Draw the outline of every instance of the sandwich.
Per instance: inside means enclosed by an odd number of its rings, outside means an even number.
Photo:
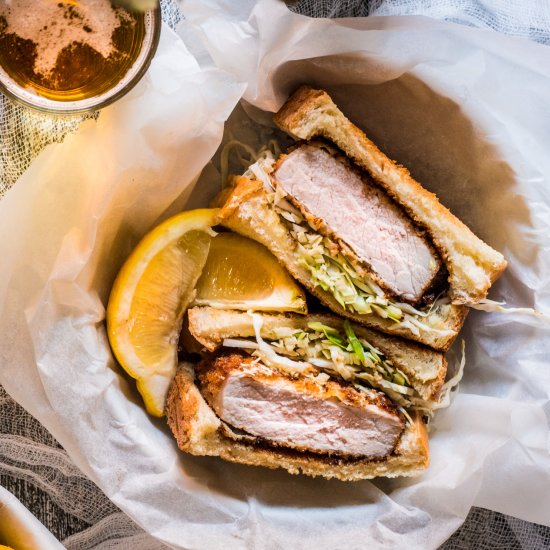
[[[449,393],[460,377],[460,371],[445,383],[447,364],[444,354],[414,343],[377,332],[333,315],[263,314],[195,306],[187,312],[187,337],[192,337],[204,350],[199,364],[181,363],[169,390],[166,407],[167,420],[181,450],[197,456],[218,456],[231,462],[285,469],[290,473],[346,480],[418,475],[429,465],[426,419],[438,408],[448,403]]]
[[[476,236],[429,192],[413,179],[407,170],[390,159],[357,127],[345,117],[326,92],[303,86],[295,92],[274,117],[275,124],[297,141],[287,152],[277,158],[265,156],[250,166],[244,175],[235,177],[214,201],[221,209],[219,221],[225,227],[254,239],[267,247],[299,282],[335,313],[370,328],[416,341],[438,350],[448,350],[458,334],[468,311],[468,305],[483,302],[492,284],[507,266],[504,257]]]

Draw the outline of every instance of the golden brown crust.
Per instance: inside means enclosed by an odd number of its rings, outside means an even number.
[[[180,373],[180,374],[174,378],[167,397],[167,403],[166,414],[168,422],[176,438],[179,448],[183,449],[189,446],[190,442],[190,435],[192,431],[192,421],[197,415],[199,407],[199,400],[196,394],[190,391],[194,384],[193,379]]]
[[[216,196],[212,201],[211,206],[220,208],[219,217],[223,219],[232,215],[239,207],[241,203],[257,195],[258,193],[263,191],[263,184],[259,181],[249,179],[243,176],[234,176],[230,181],[230,185]]]
[[[419,415],[413,417],[414,423],[407,426],[396,449],[392,455],[382,460],[372,460],[366,459],[350,460],[319,456],[301,452],[260,446],[234,441],[224,435],[220,424],[216,425],[212,418],[214,413],[206,403],[193,382],[193,374],[189,366],[184,366],[178,370],[169,392],[166,408],[168,422],[181,450],[197,456],[218,456],[228,461],[274,469],[279,468],[286,469],[289,473],[340,479],[344,481],[355,481],[382,476],[390,477],[419,475],[429,464],[429,451],[426,428]],[[195,399],[189,399],[184,393],[193,393]],[[181,416],[186,421],[178,421]]]
[[[442,205],[434,194],[428,191],[412,178],[408,170],[390,159],[358,128],[348,120],[333,102],[326,92],[302,86],[291,97],[274,117],[275,124],[296,139],[308,140],[318,137],[324,137],[335,144],[360,167],[365,170],[403,207],[419,226],[428,231],[450,274],[451,296],[455,303],[466,303],[477,302],[486,297],[489,288],[505,269],[507,264],[502,255],[475,236],[471,230]]]
[[[314,118],[317,112],[321,111],[325,111],[327,105],[326,92],[314,89],[304,84],[293,93],[273,118],[274,123],[285,131],[288,128],[296,128],[303,124],[304,118],[309,117]],[[293,135],[297,139],[310,139],[308,138],[300,138],[299,136]]]
[[[223,385],[228,376],[235,370],[242,370],[246,363],[242,354],[233,353],[215,357],[206,357],[196,366],[197,377],[201,388],[201,392],[210,406],[214,408],[213,404]],[[252,363],[253,360],[250,356],[248,363]]]

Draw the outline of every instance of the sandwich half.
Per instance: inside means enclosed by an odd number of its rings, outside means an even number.
[[[182,450],[191,454],[217,456],[233,462],[285,469],[290,472],[346,480],[417,475],[429,465],[429,453],[425,421],[427,415],[437,408],[450,388],[444,381],[447,367],[443,354],[413,343],[381,334],[332,315],[263,314],[192,307],[188,312],[188,331],[207,352],[199,365],[181,364],[169,391],[166,409],[168,422]]]
[[[299,141],[285,154],[276,158],[263,158],[250,167],[244,176],[236,177],[215,201],[221,207],[220,224],[261,242],[284,264],[292,275],[334,312],[369,327],[417,341],[439,350],[447,350],[455,339],[465,319],[468,305],[485,299],[490,286],[507,266],[503,256],[477,237],[430,193],[412,178],[408,171],[384,155],[336,106],[326,92],[303,86],[291,97],[273,119],[280,128]]]

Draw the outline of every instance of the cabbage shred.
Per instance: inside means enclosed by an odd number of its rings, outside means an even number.
[[[319,322],[309,322],[306,330],[287,327],[278,327],[273,329],[274,337],[267,340],[261,336],[262,318],[257,314],[252,314],[256,338],[255,341],[237,338],[224,340],[223,346],[242,349],[266,365],[275,368],[292,376],[305,376],[323,383],[331,377],[343,380],[351,384],[359,391],[367,392],[374,388],[383,392],[405,413],[407,410],[418,411],[428,417],[432,416],[435,410],[449,406],[451,393],[461,380],[465,365],[464,342],[462,344],[462,357],[456,368],[456,374],[444,384],[437,400],[429,401],[422,398],[412,386],[408,376],[380,351],[364,339],[357,337],[348,321],[344,322],[344,333],[335,328]]]
[[[344,322],[344,333],[330,326],[317,322],[309,322],[307,330],[285,327],[273,328],[274,338],[267,340],[260,335],[262,320],[261,316],[252,313],[256,337],[256,341],[241,339],[226,339],[223,343],[224,347],[240,348],[260,360],[265,364],[293,376],[305,376],[316,379],[322,383],[332,377],[349,382],[360,391],[368,391],[372,388],[378,389],[388,394],[395,403],[403,407],[415,409],[420,408],[427,410],[431,408],[431,404],[421,399],[416,390],[412,389],[408,376],[366,340],[357,337],[348,321]]]

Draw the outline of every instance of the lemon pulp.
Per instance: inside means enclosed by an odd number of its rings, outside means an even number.
[[[175,354],[184,311],[192,296],[194,284],[206,259],[211,238],[206,232],[194,230],[187,233],[173,245],[161,251],[152,259],[136,287],[130,311],[129,337],[137,356],[145,363],[158,365]]]
[[[197,292],[193,305],[206,305],[214,307],[237,309],[251,309],[267,311],[293,311],[303,313],[307,312],[304,290],[299,287],[273,255],[262,245],[246,237],[233,233],[220,233],[212,240],[208,257],[201,276],[197,284]]]

